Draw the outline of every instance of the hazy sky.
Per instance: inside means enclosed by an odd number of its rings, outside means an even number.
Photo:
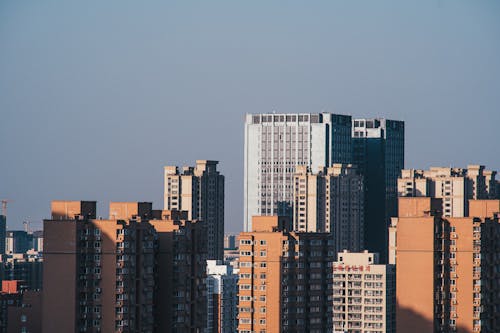
[[[406,120],[406,167],[426,168],[431,165],[465,166],[469,163],[479,163],[500,170],[500,1],[490,1],[268,1],[27,1],[0,1],[0,198],[9,198],[8,221],[10,229],[22,228],[22,220],[29,219],[37,229],[42,219],[50,216],[50,200],[98,200],[99,215],[108,216],[108,201],[153,201],[156,208],[162,208],[163,166],[194,164],[196,159],[220,160],[220,169],[226,177],[226,230],[241,231],[243,222],[243,114],[266,112],[334,112],[356,116],[381,117]]]

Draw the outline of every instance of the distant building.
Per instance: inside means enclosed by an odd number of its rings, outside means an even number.
[[[164,210],[171,210],[188,211],[188,220],[202,220],[207,225],[208,253],[208,258],[213,259],[222,260],[224,247],[224,177],[217,169],[218,161],[196,160],[196,167],[183,167],[181,172],[177,166],[166,166],[164,169]]]
[[[9,321],[8,310],[10,306],[20,306],[22,302],[22,296],[20,287],[18,281],[2,281],[2,289],[0,293],[0,333],[7,333]]]
[[[443,204],[443,198],[418,197],[401,197],[399,201],[399,217],[393,218],[390,230],[390,262],[396,264],[397,296],[397,332],[498,332],[500,300],[498,296],[500,292],[498,262],[500,255],[500,226],[497,213],[500,209],[500,200],[492,200],[470,201],[469,217],[443,217],[441,211]]]
[[[225,250],[224,253],[224,262],[230,265],[235,269],[238,269],[239,265],[238,266],[239,258],[239,252],[238,248],[230,250]]]
[[[383,265],[378,263],[378,255],[366,252],[354,253],[345,251],[338,254],[338,260],[333,265],[333,332],[357,332],[361,333],[382,332],[395,332],[395,314],[396,306],[395,302],[396,284],[395,269],[394,265]]]
[[[25,231],[17,230],[19,231],[7,231],[6,238],[6,254],[22,254],[33,248],[33,235]]]
[[[351,116],[339,115],[328,113],[317,113],[285,114],[265,113],[263,114],[247,114],[245,118],[244,177],[244,231],[251,231],[252,216],[265,215],[276,215],[292,217],[293,191],[293,174],[296,170],[296,166],[305,166],[315,171],[320,166],[330,166],[336,163],[351,163],[352,150],[351,139]]]
[[[101,331],[106,332],[138,332],[169,331],[188,332],[205,329],[206,324],[206,298],[204,281],[206,274],[206,231],[203,224],[177,219],[186,215],[180,212],[152,211],[152,203],[110,203],[110,220],[96,219],[96,203],[91,201],[53,201],[52,206],[52,218],[44,221],[44,238],[45,242],[43,296],[43,332]]]
[[[303,233],[291,232],[292,224],[288,217],[268,216],[258,216],[253,219],[252,225],[253,231],[239,234],[240,268],[238,285],[239,306],[238,333],[255,332],[331,332],[333,318],[331,297],[332,287],[332,269],[331,265],[334,260],[334,246],[327,233]]]
[[[237,248],[236,241],[237,236],[232,234],[226,234],[224,237],[224,249],[227,250],[233,250]]]
[[[237,273],[233,271],[233,267],[216,260],[207,260],[207,277],[206,281],[207,285],[207,333],[232,333],[237,332],[237,324],[238,284],[238,277]]]
[[[41,253],[43,252],[43,231],[41,230],[37,231],[34,231],[32,235],[33,235],[33,249],[38,252]]]
[[[364,230],[365,248],[374,253],[379,253],[381,262],[387,263],[387,229],[390,223],[390,217],[397,215],[397,181],[404,166],[404,145],[405,129],[403,121],[376,118],[374,119],[353,119],[352,123],[353,157],[352,163],[358,166],[358,170],[364,177],[365,193],[364,197],[365,203],[364,213],[367,218]]]
[[[22,332],[37,333],[41,332],[41,291],[31,291],[23,289],[19,281],[2,281],[2,289],[0,293],[0,333],[17,333]]]
[[[31,290],[36,291],[42,289],[43,275],[43,258],[37,254],[29,252],[25,254],[21,254],[5,255],[1,264],[0,273],[0,277],[2,281],[7,280],[15,280],[19,282],[20,286],[23,290]]]
[[[297,232],[326,232],[331,234],[335,243],[335,251],[338,252],[343,250],[360,251],[364,250],[364,195],[363,176],[359,175],[356,168],[349,164],[335,164],[328,168],[320,168],[318,173],[312,173],[304,166],[297,166],[296,171],[293,176],[294,181],[293,190],[294,195],[293,222],[293,230]]]
[[[411,169],[403,170],[401,177],[398,181],[398,192],[400,197],[427,197],[442,198],[443,205],[441,210],[444,217],[464,217],[469,215],[469,209],[468,204],[470,199],[493,199],[497,198],[499,194],[496,188],[496,171],[485,170],[485,167],[480,165],[470,165],[465,169],[461,168],[439,167],[432,167],[428,170],[419,170]]]

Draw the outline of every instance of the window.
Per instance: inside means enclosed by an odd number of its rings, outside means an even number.
[[[27,321],[27,316],[23,314],[20,319],[21,319],[21,323],[22,321],[23,323]]]

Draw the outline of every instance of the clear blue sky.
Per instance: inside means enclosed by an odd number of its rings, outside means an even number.
[[[23,220],[28,218],[36,223],[50,216],[50,200],[99,200],[100,215],[107,216],[108,201],[153,201],[157,208],[162,208],[163,166],[193,164],[196,159],[220,159],[220,168],[226,177],[226,229],[233,232],[242,230],[243,202],[243,114],[264,112],[334,112],[365,117],[375,116],[406,120],[406,167],[426,168],[431,165],[465,166],[469,163],[481,163],[492,169],[500,169],[499,125],[500,115],[500,1],[493,1],[203,1],[0,1],[0,197],[14,200],[9,204],[8,221],[10,229],[21,228]]]

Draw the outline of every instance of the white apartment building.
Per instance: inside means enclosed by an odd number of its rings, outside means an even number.
[[[305,166],[315,170],[321,166],[330,166],[334,163],[350,163],[352,155],[351,134],[351,117],[326,113],[280,114],[271,113],[267,114],[247,114],[245,120],[244,183],[244,231],[251,231],[252,216],[263,215],[269,215],[292,216],[293,188],[293,176],[296,166]]]
[[[396,291],[395,280],[395,265],[378,265],[378,254],[365,252],[355,253],[345,251],[338,254],[338,260],[333,263],[333,332],[381,333],[390,332],[395,332],[395,295]]]

